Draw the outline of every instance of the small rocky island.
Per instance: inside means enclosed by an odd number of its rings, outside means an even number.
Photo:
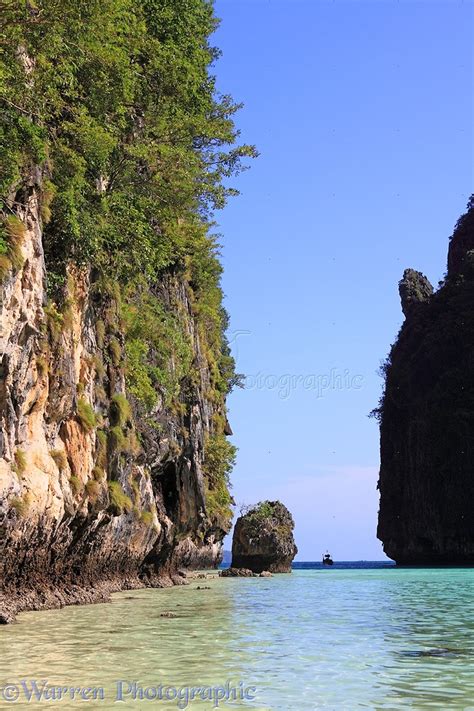
[[[291,513],[280,501],[263,501],[245,511],[237,520],[233,536],[231,569],[228,574],[238,575],[267,572],[274,573],[291,573],[291,564],[297,552],[293,535],[294,523]]]

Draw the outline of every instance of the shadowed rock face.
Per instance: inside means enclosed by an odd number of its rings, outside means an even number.
[[[291,564],[297,552],[293,536],[294,522],[290,513],[286,507],[278,501],[265,501],[252,508],[245,514],[239,517],[234,530],[232,550],[232,568],[245,568],[257,573],[265,571],[277,573],[286,573],[291,572]]]
[[[416,305],[427,301],[433,293],[433,288],[428,279],[422,273],[412,269],[406,269],[402,279],[399,283],[399,290],[403,312],[406,317]]]
[[[406,270],[400,289],[406,319],[387,360],[385,391],[379,411],[381,434],[380,505],[378,534],[387,555],[401,564],[474,564],[474,478],[472,474],[474,467],[474,263],[472,258],[474,246],[474,203],[471,198],[467,213],[458,221],[449,248],[448,271],[445,283],[432,295],[426,278],[413,270]]]

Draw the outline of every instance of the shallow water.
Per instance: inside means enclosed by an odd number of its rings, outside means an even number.
[[[200,580],[180,589],[132,591],[115,595],[111,604],[23,614],[15,625],[0,628],[0,685],[19,684],[20,699],[15,703],[0,699],[0,708],[99,708],[103,709],[177,707],[177,701],[140,700],[132,698],[126,683],[123,688],[124,703],[116,703],[117,681],[138,682],[151,697],[159,684],[178,689],[184,708],[187,692],[179,692],[179,687],[218,686],[229,680],[238,688],[256,686],[255,700],[220,702],[220,708],[289,709],[474,709],[474,569],[299,569],[271,579],[232,579]],[[27,702],[21,680],[46,680],[52,685],[104,688],[104,699],[39,701]],[[187,708],[212,709],[213,701],[194,701]],[[162,612],[173,612],[177,617],[161,617]]]

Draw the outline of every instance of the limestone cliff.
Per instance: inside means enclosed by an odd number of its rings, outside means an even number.
[[[472,516],[474,501],[474,359],[474,202],[471,198],[466,214],[458,221],[449,246],[447,279],[434,294],[426,278],[418,272],[407,270],[399,287],[406,319],[385,365],[385,390],[379,410],[381,433],[380,505],[378,534],[387,555],[401,564],[472,564],[474,560],[474,524]]]
[[[226,415],[226,396],[239,380],[225,335],[228,324],[220,282],[222,270],[213,216],[236,191],[228,179],[242,171],[244,158],[256,155],[254,147],[239,144],[234,118],[239,105],[217,91],[213,65],[219,53],[209,42],[218,23],[209,0],[107,0],[79,3],[69,0],[39,0],[33,3],[8,3],[2,10],[0,169],[0,620],[7,621],[19,610],[104,599],[114,589],[146,585],[168,585],[183,581],[182,568],[215,565],[221,557],[221,542],[232,517],[229,478],[236,450],[226,437],[231,431]]]
[[[167,312],[174,315],[192,351],[193,376],[182,377],[174,402],[165,402],[161,390],[156,405],[146,414],[139,400],[127,389],[122,318],[118,295],[113,282],[106,287],[90,269],[69,265],[65,308],[60,312],[46,295],[47,273],[43,251],[41,209],[42,179],[38,171],[14,197],[6,228],[17,255],[17,268],[9,268],[0,287],[0,621],[10,621],[17,611],[104,599],[112,590],[147,585],[168,585],[180,581],[179,568],[214,566],[220,561],[222,540],[229,527],[230,510],[216,507],[212,494],[212,473],[205,469],[206,448],[226,414],[212,393],[210,366],[204,355],[187,283],[182,273],[169,271],[157,282],[155,297]]]

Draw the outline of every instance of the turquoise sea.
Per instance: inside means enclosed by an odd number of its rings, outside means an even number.
[[[345,710],[364,709],[474,709],[474,569],[403,569],[377,564],[349,564],[327,569],[304,564],[291,574],[271,578],[194,580],[189,586],[164,590],[142,590],[116,594],[110,604],[22,614],[15,625],[0,628],[0,708],[110,709],[131,708],[215,708],[214,700],[190,700],[188,686],[206,690],[223,685],[245,692],[249,698],[219,702],[219,708],[238,708],[284,710],[317,709]],[[103,690],[103,697],[84,701],[65,690],[63,698],[35,700],[35,691],[28,703],[32,681],[48,683],[47,689],[56,687]],[[159,688],[165,692],[178,697],[169,701],[159,701]]]

